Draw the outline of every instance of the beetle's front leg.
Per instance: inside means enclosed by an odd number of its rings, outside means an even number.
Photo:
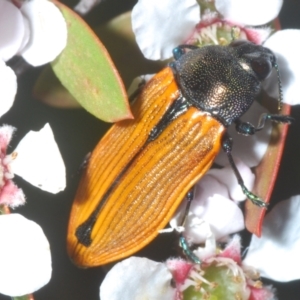
[[[233,141],[229,134],[225,133],[223,137],[222,143],[222,147],[225,152],[227,155],[230,164],[232,168],[237,179],[238,183],[241,187],[243,192],[250,201],[254,204],[260,207],[267,208],[268,204],[264,202],[261,198],[257,196],[248,190],[244,184],[244,182],[237,168],[232,156],[232,147]]]
[[[235,120],[236,128],[237,132],[242,134],[245,135],[252,135],[261,130],[264,128],[266,121],[270,120],[270,121],[278,123],[291,124],[294,119],[288,115],[272,114],[263,113],[260,117],[258,123],[257,127],[248,122],[243,122],[239,119]]]

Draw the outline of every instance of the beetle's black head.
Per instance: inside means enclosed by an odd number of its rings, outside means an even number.
[[[175,61],[171,65],[182,93],[192,105],[200,109],[208,112],[221,121],[225,126],[229,126],[233,121],[245,113],[250,107],[260,90],[261,82],[268,77],[276,63],[276,59],[273,53],[268,49],[262,46],[254,44],[248,41],[236,40],[227,46],[208,46],[191,50],[183,54]],[[185,47],[181,45],[181,49]]]
[[[271,50],[260,45],[257,45],[245,40],[235,40],[228,46],[235,50],[238,59],[245,60],[251,67],[257,77],[261,81],[265,79],[269,76],[271,72],[273,67],[275,67],[276,63],[276,58]]]

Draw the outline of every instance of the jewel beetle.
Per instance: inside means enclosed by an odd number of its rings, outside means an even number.
[[[189,45],[182,45],[174,49],[173,53],[175,60],[167,67],[153,77],[143,88],[132,107],[132,111],[135,119],[121,121],[112,126],[93,151],[85,169],[71,211],[67,240],[68,253],[75,264],[85,267],[102,265],[129,256],[145,246],[158,235],[159,230],[164,228],[185,196],[211,166],[221,148],[226,152],[239,184],[248,198],[258,205],[265,206],[261,199],[247,190],[233,160],[231,153],[232,140],[225,130],[233,123],[240,134],[251,135],[262,129],[266,120],[290,124],[291,118],[285,115],[263,114],[257,127],[249,123],[241,121],[240,117],[247,111],[260,91],[262,82],[274,68],[278,71],[275,55],[267,48],[247,41],[235,40],[227,46],[207,46],[200,48]],[[281,96],[278,105],[281,106]]]

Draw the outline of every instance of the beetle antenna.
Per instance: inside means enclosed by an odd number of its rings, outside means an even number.
[[[277,63],[275,63],[274,66],[275,69],[277,74],[278,88],[279,95],[278,100],[278,110],[281,111],[282,107],[283,98],[282,83],[281,81],[279,68]]]

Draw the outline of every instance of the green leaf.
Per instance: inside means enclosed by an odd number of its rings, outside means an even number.
[[[44,103],[54,107],[63,108],[76,108],[81,107],[79,103],[76,100],[60,82],[53,72],[52,67],[48,66],[43,69],[43,70],[35,83],[33,90],[33,94],[36,99],[38,99]]]
[[[66,21],[68,29],[68,39],[66,47],[56,60],[52,62],[52,67],[57,77],[75,99],[88,111],[100,119],[109,122],[113,122],[132,117],[128,103],[126,93],[121,79],[107,51],[94,33],[82,19],[74,12],[59,2],[55,3],[60,9]]]

